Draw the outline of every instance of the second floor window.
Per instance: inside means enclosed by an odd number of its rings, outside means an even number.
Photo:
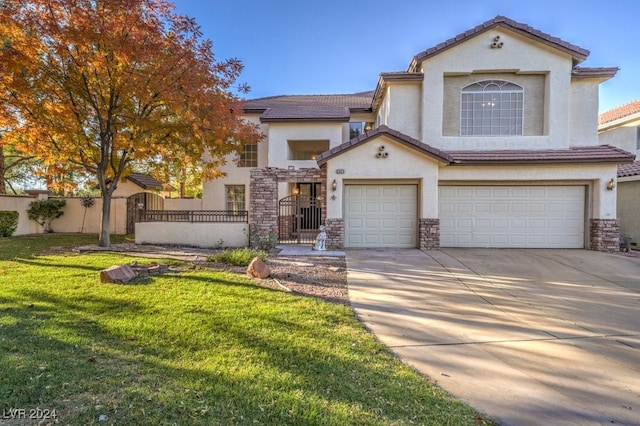
[[[371,122],[349,122],[349,138],[352,139],[368,131],[373,129],[375,123]]]
[[[243,153],[239,156],[238,161],[238,167],[258,167],[258,146],[255,144],[247,144],[243,146]]]
[[[461,113],[460,132],[461,136],[510,136],[523,134],[523,114],[524,92],[522,87],[511,82],[499,80],[488,80],[471,84],[461,89]]]

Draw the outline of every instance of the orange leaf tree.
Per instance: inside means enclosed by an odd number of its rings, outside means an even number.
[[[204,40],[195,19],[176,13],[174,5],[165,0],[0,0],[0,106],[13,122],[2,138],[20,151],[39,157],[43,162],[43,169],[50,181],[60,176],[83,174],[97,179],[103,200],[99,246],[109,246],[110,201],[120,179],[138,162],[161,165],[176,161],[198,168],[206,179],[215,177],[225,155],[241,149],[242,144],[259,142],[260,135],[258,127],[241,119],[242,105],[233,88],[243,66],[237,59],[216,61],[210,41]]]

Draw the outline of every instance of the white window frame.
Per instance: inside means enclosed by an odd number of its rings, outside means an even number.
[[[464,137],[471,136],[522,136],[524,127],[524,88],[518,84],[503,80],[485,80],[472,83],[462,88],[460,94],[460,135]]]

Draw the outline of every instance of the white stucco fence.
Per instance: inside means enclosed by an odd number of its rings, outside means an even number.
[[[233,223],[225,222],[215,223],[205,222],[201,223],[183,222],[140,222],[135,224],[135,244],[181,245],[185,245],[206,248],[248,247],[249,243],[248,229],[249,225],[245,223]]]

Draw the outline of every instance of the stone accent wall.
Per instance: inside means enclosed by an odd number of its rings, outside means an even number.
[[[610,252],[618,252],[620,249],[619,243],[620,231],[620,223],[618,219],[591,219],[590,224],[590,246],[591,250]]]
[[[421,218],[419,221],[419,248],[422,250],[436,250],[440,248],[440,238],[439,219],[435,218]]]
[[[252,169],[250,172],[250,195],[249,218],[249,243],[251,247],[258,247],[272,239],[277,235],[278,216],[277,189],[277,180],[275,175],[271,169]],[[273,245],[277,242],[273,240]]]
[[[273,168],[265,168],[263,169],[252,169],[250,173],[250,196],[249,217],[250,247],[256,247],[270,241],[272,246],[277,244],[278,224],[278,196],[278,182],[321,182],[321,224],[326,218],[326,168],[316,169],[302,169],[292,170]]]
[[[328,250],[344,250],[345,230],[344,219],[336,218],[332,218],[330,219],[326,219],[325,223],[327,235],[326,246]]]

